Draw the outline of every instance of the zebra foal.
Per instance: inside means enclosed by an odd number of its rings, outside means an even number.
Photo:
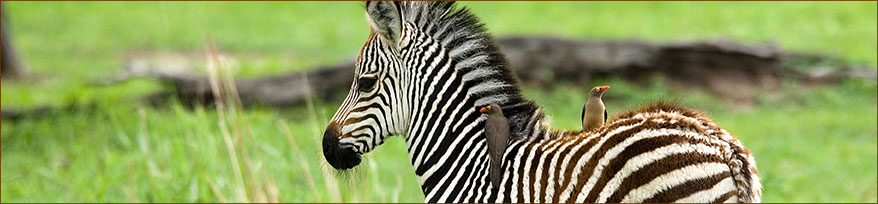
[[[453,2],[382,2],[366,2],[366,12],[371,31],[358,56],[354,81],[348,95],[331,120],[323,135],[323,154],[328,163],[336,169],[348,169],[360,164],[362,154],[368,153],[391,136],[397,135],[405,139],[410,159],[427,202],[760,202],[761,186],[752,155],[737,139],[706,117],[694,111],[671,104],[658,103],[619,115],[593,130],[582,132],[563,131],[552,128],[540,107],[522,96],[516,80],[494,41],[477,18],[465,9],[456,8]],[[504,174],[498,186],[492,186],[489,176],[489,158],[484,134],[485,118],[476,108],[488,104],[499,104],[508,119],[510,128],[509,142],[501,161]]]

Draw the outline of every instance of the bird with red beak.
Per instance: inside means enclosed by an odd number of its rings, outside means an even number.
[[[502,110],[498,104],[491,104],[480,108],[479,112],[488,116],[485,121],[485,135],[489,153],[490,164],[489,165],[489,175],[492,185],[498,189],[503,176],[502,165],[502,157],[505,152],[509,139],[509,132],[510,132],[508,119],[503,114]]]
[[[582,125],[583,131],[589,131],[600,126],[607,121],[607,112],[603,102],[601,98],[604,91],[608,90],[611,87],[607,86],[598,86],[593,88],[592,88],[589,94],[589,98],[583,108],[581,116],[582,118]]]

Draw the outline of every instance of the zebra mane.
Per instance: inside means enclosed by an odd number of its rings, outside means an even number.
[[[703,119],[708,119],[707,117],[700,113],[692,109],[683,106],[679,104],[679,101],[668,101],[660,100],[655,102],[648,104],[637,109],[628,109],[628,110],[618,114],[611,119],[611,121],[619,120],[633,117],[636,115],[644,113],[672,112],[676,112],[683,116],[687,117]]]
[[[403,18],[416,26],[423,32],[430,36],[448,50],[450,58],[456,63],[455,68],[458,72],[463,74],[463,80],[466,86],[470,86],[469,94],[477,100],[473,104],[478,107],[494,103],[499,105],[503,110],[505,116],[509,119],[512,138],[521,137],[530,137],[535,134],[541,135],[548,123],[545,115],[538,105],[522,96],[517,77],[509,68],[509,64],[500,50],[496,42],[477,17],[466,8],[457,8],[456,3],[447,1],[427,2],[400,2]]]

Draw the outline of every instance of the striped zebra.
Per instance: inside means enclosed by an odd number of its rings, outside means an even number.
[[[366,14],[371,30],[370,35],[358,56],[354,82],[347,97],[331,120],[323,135],[323,153],[328,163],[335,169],[348,169],[359,165],[362,155],[383,144],[389,136],[398,135],[405,139],[410,159],[427,202],[744,202],[760,202],[761,186],[753,158],[747,149],[730,134],[706,117],[692,110],[665,103],[659,103],[618,115],[603,125],[587,132],[564,131],[551,128],[541,108],[522,96],[516,80],[494,41],[477,18],[464,8],[456,8],[453,2],[366,2]],[[505,174],[499,186],[491,186],[488,174],[489,159],[483,130],[485,117],[475,108],[492,103],[499,104],[510,123],[510,141],[501,163]]]

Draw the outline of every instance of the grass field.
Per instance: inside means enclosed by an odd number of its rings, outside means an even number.
[[[324,202],[347,201],[378,202],[419,202],[423,199],[401,139],[393,139],[367,156],[362,166],[353,171],[341,173],[330,170],[322,159],[319,137],[341,100],[316,101],[313,108],[297,107],[281,110],[255,106],[242,114],[208,108],[187,109],[178,104],[155,108],[136,102],[138,98],[164,87],[158,82],[142,79],[105,87],[86,85],[119,69],[127,55],[137,52],[203,52],[208,33],[219,47],[241,62],[231,71],[238,77],[264,76],[335,62],[352,57],[366,39],[368,30],[360,2],[4,2],[16,44],[34,77],[24,82],[2,81],[0,104],[3,108],[95,103],[94,107],[50,113],[45,117],[0,123],[0,172],[0,202],[200,202],[277,200],[283,202]],[[876,202],[877,147],[876,82],[849,81],[830,87],[809,87],[787,82],[782,92],[761,94],[754,108],[736,110],[705,93],[670,89],[659,80],[647,87],[637,87],[613,78],[595,82],[614,86],[605,98],[611,114],[658,99],[680,99],[683,104],[701,109],[740,139],[756,156],[767,202]],[[463,2],[485,21],[490,31],[497,35],[544,34],[584,39],[643,39],[662,41],[727,38],[749,42],[775,42],[786,50],[833,54],[853,63],[875,66],[878,47],[876,2]],[[583,88],[562,84],[552,93],[526,87],[525,94],[545,107],[557,127],[576,129],[581,105],[585,101]],[[227,142],[239,132],[244,144]],[[240,129],[218,125],[239,124]]]

